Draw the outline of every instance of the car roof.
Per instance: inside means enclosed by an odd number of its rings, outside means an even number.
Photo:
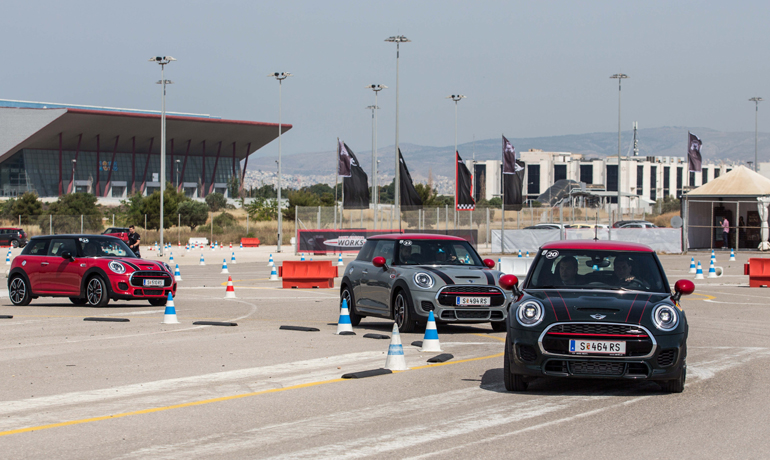
[[[57,238],[74,238],[89,237],[110,238],[114,239],[118,241],[123,241],[118,238],[113,236],[101,234],[57,234],[55,235],[41,235],[32,237],[32,240],[48,239]]]
[[[615,241],[576,240],[565,240],[547,243],[540,248],[543,249],[590,249],[601,250],[620,251],[643,252],[655,252],[648,246],[641,244],[625,242]]]
[[[400,233],[394,233],[392,234],[382,234],[369,237],[366,239],[373,239],[396,240],[402,239],[423,240],[441,240],[464,241],[468,241],[463,238],[448,235],[436,234],[410,233],[398,234]]]

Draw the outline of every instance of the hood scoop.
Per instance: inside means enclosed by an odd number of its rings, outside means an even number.
[[[610,313],[615,313],[620,311],[622,310],[617,308],[597,307],[575,307],[575,310],[579,311],[588,312]]]

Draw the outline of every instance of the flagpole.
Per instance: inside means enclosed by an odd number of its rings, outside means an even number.
[[[339,155],[339,151],[335,155],[335,159],[333,164],[335,165],[334,173],[335,179],[335,184],[334,193],[335,197],[334,204],[334,228],[337,229],[337,204],[338,200],[337,199],[338,173]],[[339,146],[339,138],[337,138],[338,142],[337,146]]]
[[[501,164],[501,170],[500,168],[501,176],[501,190],[500,194],[502,203],[501,206],[501,254],[504,254],[504,234],[505,206],[504,183],[504,164]]]

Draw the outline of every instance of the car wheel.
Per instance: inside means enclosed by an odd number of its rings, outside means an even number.
[[[151,298],[153,299],[148,299],[149,303],[153,306],[165,306],[167,303],[167,298]]]
[[[105,307],[109,302],[109,295],[106,284],[99,274],[89,279],[86,289],[86,300],[88,305],[96,307]]]
[[[20,243],[19,242],[18,240],[12,240],[11,242],[11,246],[14,248],[18,248]]]
[[[25,280],[22,276],[17,276],[11,280],[9,287],[9,297],[12,303],[17,306],[27,306],[31,301],[31,295],[28,283]]]
[[[667,393],[682,393],[684,389],[685,385],[686,375],[686,367],[682,367],[679,377],[675,379],[671,380],[663,381],[659,382],[660,385],[663,391]]]
[[[349,287],[346,284],[341,294],[340,307],[341,308],[343,299],[347,302],[350,320],[352,326],[359,326],[362,316],[357,313],[353,297]]]
[[[393,302],[393,317],[400,333],[410,333],[415,331],[416,327],[416,322],[412,319],[411,310],[412,308],[411,301],[403,290],[399,290],[396,295]]]
[[[494,321],[496,322],[491,322],[491,326],[494,332],[506,332],[507,328],[507,325],[505,321]]]
[[[511,369],[509,351],[510,347],[508,339],[506,336],[504,359],[504,383],[507,391],[524,391],[528,388],[528,383],[524,381],[523,376],[519,374],[512,374]]]
[[[87,299],[83,298],[71,297],[68,299],[70,300],[72,304],[80,306],[84,305],[87,303]]]

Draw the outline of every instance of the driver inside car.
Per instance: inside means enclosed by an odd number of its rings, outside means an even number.
[[[583,284],[583,282],[578,274],[578,262],[576,258],[572,256],[567,256],[558,262],[557,270],[560,284],[565,285],[574,285]]]
[[[632,273],[632,262],[630,258],[626,256],[617,256],[614,261],[614,273],[615,281],[621,286],[626,286],[633,282],[644,285],[645,284],[642,280],[635,277]]]

